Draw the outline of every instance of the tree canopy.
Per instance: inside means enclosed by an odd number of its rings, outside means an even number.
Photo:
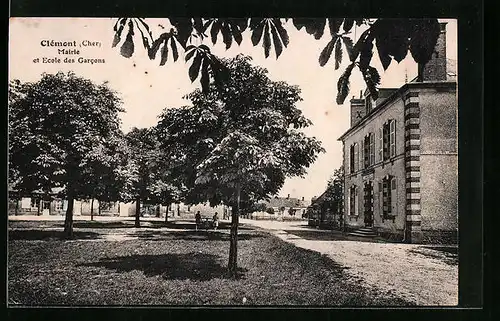
[[[157,128],[161,149],[172,154],[167,156],[176,161],[176,168],[183,171],[184,182],[190,189],[186,199],[194,203],[208,201],[214,206],[221,203],[234,204],[234,189],[237,183],[241,185],[241,198],[259,200],[279,192],[287,176],[303,176],[308,166],[316,159],[318,153],[323,151],[320,142],[303,134],[300,130],[312,124],[295,105],[301,100],[299,87],[269,80],[266,69],[250,64],[251,58],[241,55],[232,59],[224,59],[220,62],[231,72],[232,76],[221,92],[213,83],[205,95],[198,89],[186,96],[194,105],[180,108],[167,108],[161,116]]]
[[[87,184],[89,180],[94,182],[100,180],[96,176],[109,176],[117,167],[112,155],[118,148],[120,133],[119,113],[123,111],[120,100],[116,93],[109,89],[106,83],[97,85],[72,73],[60,73],[54,74],[43,74],[41,80],[31,83],[22,83],[18,81],[12,81],[9,86],[9,168],[17,174],[14,188],[23,193],[29,193],[38,190],[48,193],[55,187],[63,187],[63,193],[69,201],[65,227],[69,237],[72,233],[72,212],[74,199],[95,196]]]
[[[393,60],[400,62],[410,53],[416,63],[425,64],[430,60],[440,32],[438,19],[403,19],[331,18],[171,18],[167,19],[173,28],[154,36],[147,22],[144,18],[118,18],[114,26],[113,48],[120,44],[120,54],[128,58],[132,57],[135,51],[134,34],[139,31],[143,46],[151,60],[160,57],[159,65],[166,65],[169,55],[174,62],[179,58],[179,51],[185,51],[185,61],[191,61],[188,74],[192,82],[201,74],[200,81],[203,92],[208,94],[210,78],[220,87],[231,76],[222,64],[219,58],[212,54],[206,41],[197,46],[193,44],[193,39],[209,39],[214,46],[221,35],[226,48],[241,44],[245,32],[248,28],[253,46],[262,45],[266,59],[273,48],[277,59],[290,43],[287,29],[294,27],[298,30],[303,30],[316,39],[320,39],[325,35],[331,39],[321,53],[318,59],[320,66],[325,66],[334,54],[334,68],[339,69],[346,51],[350,63],[337,81],[337,104],[343,104],[349,93],[349,80],[354,68],[358,68],[372,97],[377,98],[380,75],[377,69],[371,64],[375,49],[385,71]],[[353,39],[352,34],[357,27],[362,27],[363,31],[358,39]]]

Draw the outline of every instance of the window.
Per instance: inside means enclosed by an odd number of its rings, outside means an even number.
[[[396,146],[395,125],[395,120],[391,120],[389,124],[390,124],[390,157],[394,157],[396,154]]]
[[[389,175],[382,179],[382,210],[384,218],[390,217],[396,214],[396,205],[397,200],[396,195],[397,186],[396,181],[396,177]]]
[[[396,121],[393,119],[385,123],[382,128],[381,141],[382,149],[381,154],[382,152],[383,161],[390,158],[396,156]],[[379,153],[380,155],[380,150]]]
[[[375,137],[374,133],[370,133],[369,136],[369,144],[370,161],[370,165],[376,164],[375,163]]]
[[[389,124],[387,121],[383,126],[383,139],[382,137],[383,143],[383,158],[384,160],[389,159]]]
[[[358,215],[358,205],[357,207],[358,201],[358,190],[356,186],[355,185],[350,187],[349,198],[349,215],[356,216]]]
[[[374,164],[375,162],[375,138],[373,133],[369,133],[369,134],[365,136],[363,145],[364,145],[363,151],[364,153],[364,167],[366,168]]]
[[[63,209],[63,201],[55,201],[55,210],[58,211],[62,211]]]

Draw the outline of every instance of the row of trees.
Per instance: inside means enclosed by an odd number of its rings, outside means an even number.
[[[229,269],[233,276],[236,272],[238,218],[241,211],[248,211],[259,201],[277,193],[287,177],[304,175],[307,168],[323,150],[318,140],[304,135],[301,129],[312,124],[295,105],[301,100],[299,87],[269,80],[265,69],[251,65],[251,58],[240,55],[232,59],[221,60],[221,64],[232,75],[223,88],[211,83],[207,91],[196,90],[185,97],[191,101],[192,105],[178,108],[166,108],[160,116],[157,126],[141,129],[134,128],[125,135],[120,129],[119,113],[124,111],[117,93],[112,91],[107,84],[97,85],[72,73],[43,74],[40,81],[31,83],[11,82],[9,88],[9,181],[19,193],[27,195],[35,191],[49,192],[55,187],[62,187],[64,196],[68,201],[64,230],[67,237],[72,237],[73,207],[75,199],[97,199],[101,201],[134,201],[136,205],[136,226],[140,225],[140,203],[167,205],[181,201],[192,205],[208,201],[211,205],[226,204],[232,208],[231,240],[229,260]]]
[[[165,178],[159,176],[161,166],[155,160],[160,158],[156,140],[150,129],[134,129],[126,135],[120,130],[119,113],[124,111],[117,93],[112,91],[106,83],[97,85],[72,73],[58,73],[54,75],[44,74],[39,82],[25,83],[15,80],[9,84],[9,182],[20,195],[30,195],[34,192],[50,194],[54,187],[62,187],[61,196],[68,200],[64,231],[68,237],[72,237],[73,209],[75,199],[96,199],[101,202],[120,201],[136,201],[136,225],[139,226],[139,216],[140,202],[146,200],[159,204],[164,204],[174,201],[177,195],[170,185],[163,183]]]

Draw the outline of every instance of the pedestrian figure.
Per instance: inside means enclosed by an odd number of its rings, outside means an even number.
[[[198,227],[201,223],[201,215],[199,210],[195,215],[196,229],[197,232],[198,228]]]
[[[213,217],[214,232],[215,230],[216,232],[218,225],[219,221],[218,217],[218,213],[216,211]]]

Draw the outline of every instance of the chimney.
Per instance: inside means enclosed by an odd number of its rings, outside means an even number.
[[[287,197],[288,200],[290,198],[290,194],[288,194]]]
[[[355,126],[362,118],[366,115],[365,100],[364,98],[359,98],[357,99],[353,97],[350,101],[351,107],[350,105],[351,119],[351,127]]]
[[[440,33],[436,43],[433,54],[431,60],[424,65],[419,65],[419,81],[443,81],[447,80],[447,72],[446,67],[447,63],[446,54],[446,23],[440,23]]]
[[[304,201],[304,197],[302,197],[302,201]]]

